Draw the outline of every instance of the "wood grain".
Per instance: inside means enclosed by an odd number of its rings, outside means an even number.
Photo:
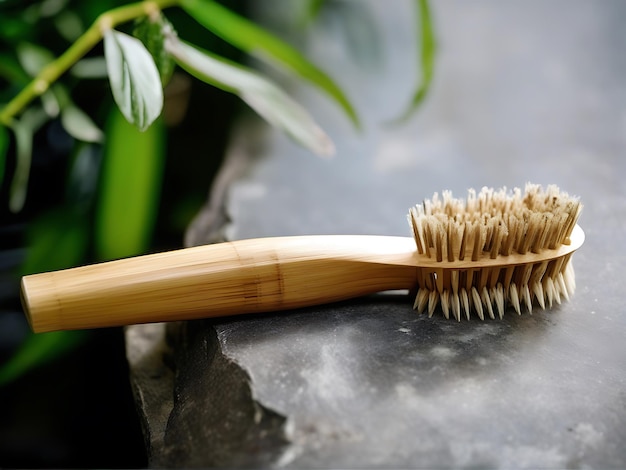
[[[284,310],[347,299],[391,289],[412,289],[430,272],[438,272],[436,290],[446,290],[452,277],[446,271],[491,269],[566,257],[582,244],[585,235],[578,226],[571,236],[571,243],[552,250],[489,259],[489,254],[477,261],[440,262],[417,253],[414,239],[406,237],[364,236],[310,236],[284,237],[244,240],[197,247],[119,260],[60,271],[25,276],[22,280],[22,302],[33,332],[42,332],[69,329],[83,329]]]

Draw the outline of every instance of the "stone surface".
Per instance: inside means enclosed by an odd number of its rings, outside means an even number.
[[[439,49],[435,83],[427,100],[414,118],[400,127],[386,124],[402,112],[416,80],[411,2],[347,2],[350,8],[367,8],[376,23],[385,61],[373,71],[364,71],[341,42],[344,31],[328,22],[306,42],[309,54],[347,89],[364,121],[364,132],[356,133],[332,103],[309,87],[293,84],[290,89],[330,133],[338,147],[335,160],[316,159],[280,135],[271,134],[271,146],[235,181],[230,182],[226,208],[233,222],[224,230],[229,239],[281,235],[337,233],[408,235],[406,209],[436,191],[451,189],[460,196],[470,187],[555,183],[581,198],[585,206],[580,222],[587,234],[586,245],[574,256],[578,287],[575,297],[555,310],[519,316],[509,311],[502,321],[454,321],[415,315],[405,293],[393,292],[338,304],[267,315],[169,325],[169,344],[164,325],[130,327],[126,335],[134,383],[151,441],[151,466],[354,467],[626,467],[626,317],[621,268],[626,262],[622,248],[626,231],[626,90],[623,86],[626,6],[623,2],[437,2],[433,6]],[[170,360],[143,363],[132,356],[163,357],[163,346],[171,347]],[[161,371],[164,365],[173,372],[147,379],[146,370]],[[154,341],[136,341],[150,330],[161,332]],[[280,6],[267,21],[281,25]],[[155,381],[164,393],[150,395]]]

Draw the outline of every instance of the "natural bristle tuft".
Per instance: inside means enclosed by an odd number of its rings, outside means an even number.
[[[432,268],[425,268],[419,276],[418,294],[414,307],[420,312],[427,310],[430,316],[439,304],[446,319],[451,315],[458,320],[474,311],[482,320],[485,315],[502,317],[508,304],[520,315],[524,309],[531,314],[534,302],[542,308],[549,307],[572,294],[575,286],[573,270],[570,263],[571,253],[561,256],[532,256],[552,253],[569,243],[582,207],[578,199],[570,196],[552,184],[544,189],[541,185],[527,184],[523,192],[518,187],[512,190],[484,188],[478,193],[470,189],[466,199],[454,198],[451,192],[446,191],[410,209],[409,219],[419,255],[431,260]]]

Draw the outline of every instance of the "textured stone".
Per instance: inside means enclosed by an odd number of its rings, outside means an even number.
[[[173,375],[166,377],[171,392],[145,399],[151,382],[140,376],[146,369],[131,357],[137,341],[128,340],[133,376],[147,426],[163,439],[152,443],[152,466],[355,467],[626,467],[626,357],[624,299],[620,270],[626,263],[622,247],[626,230],[625,92],[623,88],[626,4],[619,2],[592,3],[579,1],[527,2],[432,2],[439,48],[435,82],[428,98],[415,117],[401,127],[384,125],[402,112],[416,79],[412,2],[348,2],[348,6],[368,8],[378,24],[385,60],[375,73],[362,71],[342,44],[340,27],[311,32],[307,52],[346,87],[364,121],[364,133],[355,133],[334,105],[307,86],[292,85],[292,92],[332,135],[339,153],[334,160],[319,160],[275,133],[263,158],[250,162],[247,173],[230,182],[225,207],[233,222],[218,229],[232,239],[281,235],[339,233],[409,235],[405,210],[437,190],[450,189],[460,196],[470,187],[555,183],[581,198],[585,206],[581,220],[588,240],[574,258],[578,287],[574,299],[551,311],[519,316],[510,310],[502,320],[458,322],[415,315],[405,292],[393,292],[331,305],[274,314],[170,325]],[[259,10],[280,28],[279,13],[290,11],[286,4]],[[148,348],[162,349],[165,327],[160,325],[163,336]]]

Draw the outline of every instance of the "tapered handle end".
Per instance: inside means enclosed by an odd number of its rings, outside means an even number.
[[[54,310],[48,307],[54,304],[54,300],[49,298],[52,289],[46,285],[46,277],[24,276],[21,280],[20,296],[24,313],[29,325],[34,333],[38,333],[58,330],[62,328],[58,324],[58,316]]]

